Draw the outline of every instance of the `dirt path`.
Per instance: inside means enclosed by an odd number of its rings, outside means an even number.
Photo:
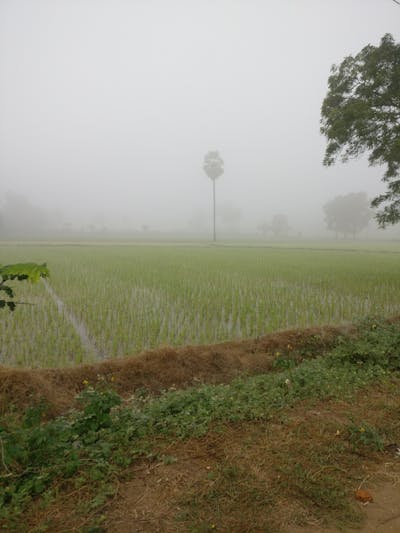
[[[362,530],[363,533],[400,533],[400,484],[398,482],[394,483],[387,483],[378,488],[374,493],[374,498],[375,502],[370,504],[366,510],[367,520],[367,524]]]
[[[356,529],[352,528],[344,530],[334,529],[328,529],[310,525],[306,527],[289,527],[285,533],[336,533],[345,531],[348,533],[400,533],[400,472],[396,474],[387,472],[386,474],[387,480],[379,482],[371,486],[370,492],[373,497],[373,502],[366,504],[359,504],[365,515],[365,522],[362,527]]]

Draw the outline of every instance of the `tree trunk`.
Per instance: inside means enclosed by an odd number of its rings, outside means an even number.
[[[215,187],[215,179],[211,180],[213,181],[213,242],[216,242],[216,206]]]

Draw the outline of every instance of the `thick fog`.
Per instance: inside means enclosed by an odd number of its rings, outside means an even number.
[[[225,173],[216,182],[218,223],[237,231],[256,232],[259,225],[277,213],[285,213],[295,231],[316,233],[323,228],[322,206],[336,195],[364,191],[372,197],[384,189],[381,168],[369,168],[365,159],[327,169],[322,166],[325,142],[319,131],[320,107],[326,92],[330,67],[369,43],[377,44],[388,31],[399,40],[400,5],[388,0],[0,0],[0,204],[12,214],[14,201],[25,209],[45,208],[48,221],[56,228],[102,227],[121,229],[207,231],[211,228],[212,184],[202,168],[205,153],[217,149],[225,161]]]

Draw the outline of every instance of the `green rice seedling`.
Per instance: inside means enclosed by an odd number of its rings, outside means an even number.
[[[55,305],[42,286],[26,289],[36,291],[37,304],[29,319],[24,315],[25,326],[18,317],[1,317],[2,361],[7,364],[53,366],[91,360],[95,357],[115,357],[135,354],[143,350],[163,345],[203,344],[263,335],[272,331],[295,327],[350,322],[367,315],[389,316],[400,313],[400,247],[391,243],[387,251],[381,247],[361,249],[359,244],[345,244],[341,249],[333,249],[327,245],[313,245],[303,249],[277,246],[272,248],[231,246],[227,247],[187,246],[126,245],[6,246],[0,252],[0,261],[30,260],[47,263],[52,274],[49,282],[52,289],[63,302],[66,313],[58,313]],[[87,349],[67,315],[71,313],[84,328],[93,350]],[[37,342],[30,342],[31,335],[37,336]]]

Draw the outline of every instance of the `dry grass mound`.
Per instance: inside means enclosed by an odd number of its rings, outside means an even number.
[[[53,415],[59,414],[72,405],[75,396],[83,389],[85,380],[94,383],[100,378],[112,384],[116,391],[124,397],[131,395],[136,389],[143,388],[155,393],[172,387],[181,388],[200,383],[225,383],[240,375],[262,373],[270,370],[276,353],[296,348],[305,350],[309,347],[317,355],[328,349],[339,335],[348,334],[355,329],[349,326],[310,328],[302,330],[295,329],[271,334],[255,339],[221,343],[216,345],[190,346],[177,348],[163,347],[142,353],[134,357],[104,361],[90,365],[80,365],[72,368],[58,369],[23,369],[0,367],[0,415],[12,409],[23,410],[34,403],[44,401],[49,407],[49,413]]]

